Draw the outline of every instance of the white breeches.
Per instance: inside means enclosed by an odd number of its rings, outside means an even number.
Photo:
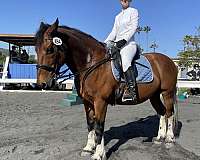
[[[131,65],[131,61],[132,63],[133,58],[135,55],[137,50],[137,46],[135,42],[130,42],[122,48],[120,52],[121,57],[122,61],[122,64],[123,72],[127,71],[127,70]]]

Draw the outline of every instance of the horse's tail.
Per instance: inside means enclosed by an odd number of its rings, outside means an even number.
[[[178,135],[178,126],[179,128],[178,123],[178,109],[177,96],[177,87],[174,93],[174,125],[173,123],[174,129],[174,134],[177,135]]]

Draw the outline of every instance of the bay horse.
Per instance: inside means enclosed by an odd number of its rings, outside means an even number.
[[[106,159],[106,154],[104,146],[104,127],[107,108],[108,104],[114,104],[115,100],[114,98],[116,89],[119,89],[120,83],[114,79],[111,69],[111,63],[104,45],[91,36],[79,30],[65,26],[59,26],[58,18],[52,25],[41,23],[40,27],[36,35],[36,50],[38,59],[37,84],[43,88],[52,86],[61,66],[66,63],[75,77],[75,85],[78,93],[83,101],[86,115],[88,130],[88,137],[86,145],[83,149],[81,154],[82,156],[90,154],[93,160],[99,160]],[[160,116],[161,114],[158,133],[155,142],[159,143],[164,141],[166,143],[175,143],[174,130],[174,110],[176,91],[177,73],[177,68],[171,59],[163,54],[157,53],[149,53],[144,55],[150,62],[153,72],[153,82],[142,84],[138,84],[138,99],[137,104],[141,103],[149,99],[153,107]],[[161,99],[160,94],[163,96],[163,102]]]

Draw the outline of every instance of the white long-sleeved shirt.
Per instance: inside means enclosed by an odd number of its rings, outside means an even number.
[[[105,41],[106,44],[109,41],[118,41],[124,39],[128,42],[134,41],[134,35],[137,29],[138,25],[138,21],[139,17],[138,18],[138,13],[137,9],[129,7],[129,8],[126,9],[121,11],[115,18],[115,22],[113,28],[111,32]]]

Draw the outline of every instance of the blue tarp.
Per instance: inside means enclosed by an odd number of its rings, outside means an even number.
[[[37,77],[37,73],[36,64],[9,64],[8,74],[8,78],[15,79],[36,79]],[[67,70],[67,65],[63,65],[60,70],[60,72],[65,70],[66,68]],[[72,72],[69,70],[63,75],[66,75]]]
[[[16,79],[36,79],[37,77],[37,75],[36,64],[9,64],[8,75],[9,78]]]

